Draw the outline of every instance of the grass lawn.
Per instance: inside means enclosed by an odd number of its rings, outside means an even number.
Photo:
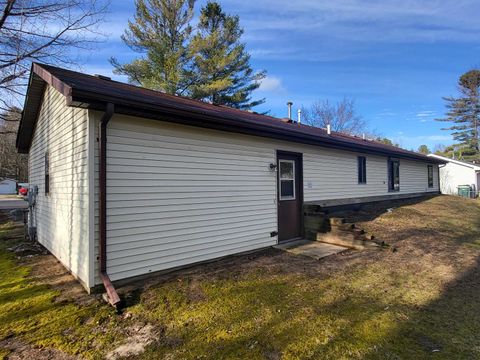
[[[115,328],[121,320],[112,308],[86,295],[69,274],[49,255],[31,255],[38,251],[33,247],[22,244],[23,227],[5,221],[0,228],[0,359],[13,355],[21,359],[68,359],[67,354],[73,355],[78,354],[88,358],[101,358],[101,353],[115,345],[115,337],[121,338],[121,331]],[[18,253],[15,255],[12,249],[16,249]]]
[[[156,337],[142,343],[146,350],[133,357],[140,359],[385,359],[480,359],[480,202],[453,197],[439,196],[425,201],[396,208],[391,212],[370,212],[357,215],[362,227],[391,245],[387,250],[350,251],[318,261],[273,250],[226,259],[149,280],[138,290],[125,289],[127,306],[122,317],[94,299],[82,304],[68,298],[58,301],[58,296],[67,291],[43,284],[26,260],[16,260],[8,249],[10,240],[0,241],[0,346],[16,340],[33,347],[32,351],[56,349],[51,358],[75,353],[88,358],[100,357],[132,337],[132,326],[151,326]],[[0,235],[9,238],[8,229],[4,228]]]

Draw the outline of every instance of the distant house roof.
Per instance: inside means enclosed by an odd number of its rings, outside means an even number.
[[[49,84],[66,96],[66,105],[104,111],[107,103],[114,103],[116,113],[216,129],[320,146],[426,161],[437,163],[444,163],[440,159],[436,159],[420,154],[378,142],[336,132],[328,134],[326,130],[260,114],[207,103],[119,82],[103,77],[93,76],[56,67],[33,63],[24,108],[17,138],[17,147],[19,152],[29,152],[38,112],[40,107],[45,84]]]
[[[474,169],[476,171],[480,171],[480,165],[468,162],[458,160],[449,158],[444,156],[442,156],[435,154],[428,154],[429,157],[435,158],[445,161],[443,162],[448,162],[467,167]]]

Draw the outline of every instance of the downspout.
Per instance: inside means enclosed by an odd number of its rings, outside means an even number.
[[[107,180],[106,176],[107,168],[107,126],[114,113],[114,105],[111,103],[106,103],[106,110],[103,115],[100,122],[100,159],[99,163],[100,197],[100,222],[99,226],[100,234],[100,254],[99,258],[100,266],[100,276],[108,296],[108,301],[112,306],[117,307],[120,302],[120,299],[107,273],[107,196]]]

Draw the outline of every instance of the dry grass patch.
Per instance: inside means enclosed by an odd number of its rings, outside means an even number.
[[[110,307],[73,290],[74,282],[65,282],[62,268],[55,268],[44,255],[18,259],[7,249],[16,241],[11,230],[0,229],[0,356],[24,354],[30,358],[67,358],[74,356],[93,358],[126,356],[139,359],[398,359],[480,359],[480,263],[480,202],[441,195],[421,202],[397,206],[390,213],[378,208],[354,215],[364,228],[391,244],[389,249],[345,252],[319,261],[274,250],[230,258],[151,279],[142,288],[128,292],[125,297],[127,304],[125,316],[116,316]]]
[[[480,357],[480,341],[476,335],[480,330],[480,316],[477,310],[480,305],[480,273],[478,264],[480,232],[480,207],[478,202],[450,197],[436,197],[420,203],[399,207],[390,212],[370,214],[371,218],[361,225],[393,245],[390,250],[351,252],[317,261],[272,250],[259,254],[227,260],[177,273],[168,278],[150,282],[129,307],[129,311],[164,330],[160,339],[137,358],[145,359],[165,358],[172,359],[223,358],[279,359],[307,358],[336,359],[401,359],[420,358],[459,359]]]

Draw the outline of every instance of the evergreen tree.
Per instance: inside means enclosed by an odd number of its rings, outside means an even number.
[[[424,154],[429,154],[430,152],[430,150],[427,145],[420,145],[418,149],[418,152]]]
[[[452,97],[445,98],[447,110],[446,117],[442,119],[437,119],[438,121],[454,123],[450,127],[442,129],[450,131],[454,140],[457,141],[463,157],[468,160],[480,157],[479,144],[480,114],[480,70],[471,70],[461,76],[458,82],[460,96],[456,98]]]
[[[383,144],[398,147],[400,147],[401,146],[397,143],[393,143],[389,138],[385,137],[377,137],[375,141],[376,141]]]
[[[260,82],[265,76],[265,72],[255,73],[250,65],[250,55],[246,52],[245,45],[239,41],[244,31],[239,24],[239,17],[226,14],[217,2],[208,2],[201,10],[198,30],[190,45],[190,52],[193,59],[192,69],[190,73],[192,81],[191,94],[193,98],[205,100],[215,104],[225,105],[241,109],[249,109],[264,102],[264,99],[256,100],[251,100],[251,93],[260,86]]]
[[[163,91],[170,94],[182,94],[186,92],[190,82],[185,69],[190,60],[188,49],[188,44],[192,31],[190,23],[193,16],[194,0],[135,0],[136,10],[133,22],[129,21],[128,27],[121,39],[134,51],[144,54],[145,56],[126,64],[120,64],[113,56],[110,61],[115,68],[114,73],[127,75],[130,82],[149,88]]]

